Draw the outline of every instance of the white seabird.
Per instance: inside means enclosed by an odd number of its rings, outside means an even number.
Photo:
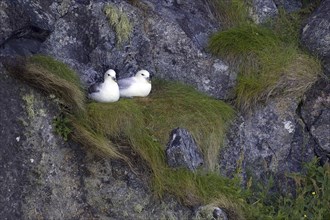
[[[120,79],[118,81],[119,89],[120,93],[120,97],[127,97],[131,98],[132,97],[144,97],[148,96],[151,90],[151,86],[150,75],[148,71],[146,70],[140,70],[132,77]]]
[[[89,98],[99,102],[114,102],[118,101],[120,97],[118,83],[117,85],[116,78],[116,73],[113,69],[109,69],[104,75],[104,82],[102,83],[96,83],[90,86],[88,90],[88,96]]]

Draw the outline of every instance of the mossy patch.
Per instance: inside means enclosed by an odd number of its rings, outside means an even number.
[[[133,29],[132,25],[127,16],[121,9],[118,9],[114,6],[109,4],[104,7],[104,12],[108,19],[110,26],[114,28],[116,35],[118,45],[120,45],[124,43],[129,39]]]
[[[31,120],[33,120],[35,116],[35,112],[34,107],[35,98],[33,94],[27,94],[25,95],[21,98],[25,101],[27,114],[28,114],[28,118]]]

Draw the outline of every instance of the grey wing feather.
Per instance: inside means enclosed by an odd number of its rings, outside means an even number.
[[[96,83],[92,85],[88,88],[88,92],[89,94],[94,93],[100,92],[100,88],[99,87],[100,83]]]
[[[129,88],[134,81],[134,79],[132,78],[126,78],[118,80],[118,85],[120,90],[121,88],[121,90]]]

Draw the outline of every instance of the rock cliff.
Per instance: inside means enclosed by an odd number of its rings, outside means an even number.
[[[84,86],[89,85],[102,77],[104,71],[110,68],[116,69],[119,78],[128,76],[143,68],[158,78],[183,82],[217,99],[232,101],[237,78],[237,67],[208,53],[206,49],[209,35],[224,27],[216,19],[212,5],[209,1],[199,0],[192,1],[180,0],[107,1],[73,0],[52,1],[48,0],[1,0],[0,5],[0,89],[1,100],[0,129],[1,133],[0,150],[0,213],[3,219],[193,219],[195,210],[182,204],[171,195],[167,195],[161,200],[155,196],[149,183],[150,169],[141,165],[134,173],[124,162],[101,158],[70,140],[66,142],[59,136],[54,134],[53,119],[60,114],[59,102],[53,97],[46,96],[41,92],[10,76],[2,64],[5,58],[38,54],[49,55],[67,64],[77,72]],[[307,21],[302,30],[301,44],[324,61],[325,77],[319,79],[302,97],[294,94],[284,98],[278,97],[255,109],[249,115],[239,111],[227,134],[226,145],[219,154],[220,174],[231,177],[240,167],[245,184],[249,175],[265,181],[271,174],[278,178],[277,187],[281,188],[281,182],[287,172],[301,172],[303,163],[309,161],[315,156],[320,157],[323,163],[330,159],[330,105],[329,72],[330,23],[328,14],[330,1],[324,0]],[[255,17],[259,23],[277,15],[279,5],[292,12],[303,6],[300,1],[270,1],[253,1]],[[124,12],[132,26],[128,41],[119,44],[118,35],[104,11],[105,6],[111,6],[120,12]]]

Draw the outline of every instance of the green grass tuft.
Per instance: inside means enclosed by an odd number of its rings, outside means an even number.
[[[221,146],[225,131],[229,121],[234,117],[234,109],[222,101],[216,100],[196,91],[191,87],[176,83],[168,83],[160,81],[155,81],[153,84],[154,91],[151,97],[152,101],[147,105],[146,110],[148,115],[147,127],[153,131],[153,135],[159,140],[162,145],[166,144],[168,140],[169,128],[173,129],[177,127],[184,127],[190,131],[201,148],[207,165],[210,170],[214,170],[217,159],[218,152]]]
[[[32,86],[42,90],[48,94],[54,94],[58,97],[63,101],[65,105],[71,108],[75,111],[80,111],[84,110],[85,100],[85,96],[84,91],[80,83],[79,78],[76,73],[64,64],[58,61],[51,57],[47,56],[40,55],[37,55],[26,58],[19,58],[14,61],[8,61],[5,65],[9,73],[24,81],[28,82]]]
[[[287,219],[318,219],[323,220],[330,218],[330,213],[329,209],[330,205],[330,164],[327,163],[321,167],[315,160],[305,165],[306,172],[298,174],[288,174],[288,179],[294,182],[296,191],[294,195],[291,193],[284,195],[276,194],[272,193],[270,189],[272,185],[266,186],[267,187],[260,185],[261,189],[252,192],[249,188],[248,193],[251,205],[244,207],[247,208],[244,212],[248,214],[247,219],[274,219],[278,220]]]
[[[242,111],[247,111],[259,104],[265,102],[271,97],[287,95],[293,92],[298,96],[302,95],[317,79],[321,72],[321,66],[318,60],[302,52],[298,47],[297,30],[297,20],[292,18],[290,19],[281,12],[281,16],[269,26],[279,31],[279,33],[266,27],[260,26],[253,24],[247,24],[232,28],[215,34],[210,38],[209,45],[209,51],[215,55],[223,57],[238,67],[239,74],[237,79],[236,92],[236,104]],[[284,30],[289,30],[287,35]]]
[[[176,83],[170,83],[162,81],[155,81],[153,84],[153,92],[148,98],[134,99],[123,99],[115,103],[91,103],[87,105],[87,117],[84,115],[84,120],[88,122],[93,129],[100,134],[108,137],[114,141],[125,138],[135,151],[138,151],[142,158],[152,164],[164,159],[163,153],[164,149],[158,149],[161,146],[165,146],[168,140],[171,130],[177,127],[184,127],[190,131],[203,151],[207,166],[211,170],[215,170],[218,153],[221,147],[226,127],[234,115],[234,110],[228,105],[221,101],[216,100],[198,92],[191,87]],[[155,155],[147,155],[155,152],[145,152],[151,149],[157,149],[159,155],[155,159]],[[140,146],[149,146],[142,150]]]
[[[211,36],[209,43],[209,51],[216,55],[233,57],[236,56],[249,56],[250,54],[257,53],[267,48],[273,48],[279,46],[280,41],[278,37],[271,31],[269,29],[249,24],[239,26],[228,30],[219,32]]]
[[[104,8],[104,12],[108,19],[110,25],[114,28],[116,35],[117,39],[117,43],[120,45],[128,40],[129,40],[131,34],[133,29],[132,25],[129,19],[125,13],[111,5],[106,5]]]
[[[246,24],[252,22],[252,21],[249,15],[249,11],[247,7],[246,6],[246,1],[242,0],[209,0],[209,4],[211,4],[215,10],[215,14],[220,23],[223,27],[225,29]]]
[[[222,195],[218,199],[224,204],[235,204],[234,200],[228,199],[236,190],[229,190],[230,186],[225,179],[215,175],[210,176],[201,174],[194,174],[188,171],[171,169],[166,165],[164,152],[171,130],[177,127],[187,128],[192,134],[203,151],[208,170],[212,170],[216,168],[218,154],[221,147],[226,127],[234,115],[233,109],[223,102],[209,97],[188,86],[177,83],[155,80],[153,84],[153,93],[147,98],[124,99],[114,103],[88,103],[86,109],[86,114],[72,116],[77,118],[74,127],[78,129],[75,135],[79,135],[75,138],[78,142],[92,144],[94,149],[100,148],[99,140],[94,138],[95,136],[107,138],[108,146],[104,145],[106,149],[111,148],[113,152],[101,151],[113,158],[120,154],[120,148],[116,148],[114,143],[124,148],[130,148],[140,156],[150,168],[152,175],[152,181],[155,194],[161,196],[165,191],[174,194],[186,204],[196,204],[210,200],[216,195]],[[88,133],[82,134],[81,129],[89,129]],[[234,208],[236,206],[228,205],[228,207]],[[217,179],[223,181],[217,183]]]

